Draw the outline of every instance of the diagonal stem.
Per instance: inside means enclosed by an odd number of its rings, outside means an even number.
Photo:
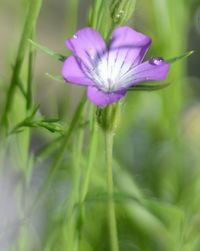
[[[85,219],[85,207],[84,203],[87,196],[90,184],[91,173],[94,166],[94,163],[96,156],[98,141],[98,128],[96,123],[94,120],[94,115],[93,108],[92,106],[91,113],[91,135],[89,152],[88,161],[84,176],[84,178],[80,194],[79,202],[80,206],[80,213],[78,221],[79,229],[78,238],[79,246],[80,244],[80,243],[82,235],[82,230]]]

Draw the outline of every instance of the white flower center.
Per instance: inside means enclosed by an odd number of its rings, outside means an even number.
[[[105,53],[100,59],[99,57],[95,66],[89,73],[92,79],[101,90],[106,92],[110,92],[117,91],[123,89],[126,85],[128,79],[130,82],[130,76],[133,72],[131,66],[131,62],[126,60],[126,55],[120,54],[119,56],[117,51],[112,51]]]

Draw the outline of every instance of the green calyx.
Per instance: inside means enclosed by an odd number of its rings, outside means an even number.
[[[115,132],[115,131],[119,124],[120,120],[120,112],[121,110],[120,103],[116,103],[116,104],[109,105],[103,108],[98,107],[96,113],[97,121],[100,127],[101,127],[103,131],[106,131]]]

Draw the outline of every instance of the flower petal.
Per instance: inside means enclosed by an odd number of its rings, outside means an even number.
[[[105,42],[99,33],[93,29],[91,28],[87,27],[78,31],[73,37],[74,38],[69,39],[66,41],[66,45],[74,54],[76,56],[85,64],[85,66],[91,69],[94,63],[106,49],[106,44]]]
[[[145,62],[137,66],[130,71],[130,73],[125,76],[123,80],[123,85],[121,86],[122,90],[123,88],[127,88],[131,86],[133,86],[140,82],[151,81],[158,81],[165,80],[167,76],[169,69],[170,65],[165,61],[161,58],[156,58]]]
[[[114,59],[112,54],[111,59],[112,60],[115,60],[116,64],[118,64],[118,60],[122,67],[122,72],[126,72],[129,68],[137,65],[142,61],[151,43],[151,39],[147,36],[143,34],[138,32],[127,26],[117,28],[113,31],[112,38],[109,49],[111,51],[115,51],[116,55]],[[125,64],[121,64],[121,62],[125,62]]]
[[[102,107],[112,103],[116,102],[125,96],[126,92],[125,90],[121,91],[108,93],[104,92],[93,86],[89,86],[87,90],[87,95],[90,101],[96,105]]]
[[[79,64],[74,56],[69,56],[65,61],[63,65],[62,71],[62,75],[65,80],[65,81],[77,84],[84,85],[92,85],[93,83],[84,73],[81,68]]]

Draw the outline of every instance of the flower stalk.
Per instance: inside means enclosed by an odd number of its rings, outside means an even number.
[[[103,131],[105,138],[105,158],[107,177],[107,182],[108,204],[108,222],[109,226],[110,242],[110,250],[113,251],[119,251],[118,240],[117,226],[115,210],[115,205],[113,197],[114,192],[113,175],[113,143],[115,132],[119,123],[120,119],[120,103],[118,103],[111,105],[107,106],[103,109],[98,108],[97,113],[97,120],[99,124],[99,125]]]
[[[113,144],[114,132],[109,130],[107,130],[103,133],[105,133],[105,155],[106,159],[107,179],[108,199],[108,220],[109,224],[110,240],[110,250],[113,251],[119,251],[118,240],[117,226],[115,210],[115,206],[113,198],[114,191],[113,180],[112,160]]]

